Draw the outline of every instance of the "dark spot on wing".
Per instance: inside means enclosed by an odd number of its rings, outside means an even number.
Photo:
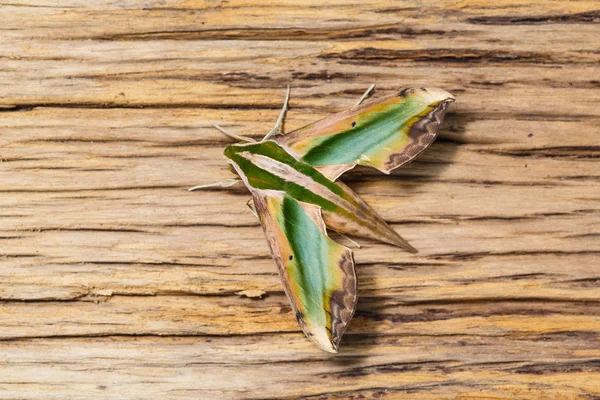
[[[356,126],[356,122],[354,120],[351,125],[353,126],[351,127],[355,127]]]
[[[290,261],[293,260],[293,255],[290,255],[289,258]]]
[[[414,88],[404,88],[398,93],[399,97],[405,97],[411,93],[414,92]]]

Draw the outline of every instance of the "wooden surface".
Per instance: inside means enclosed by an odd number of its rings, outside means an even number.
[[[0,399],[278,399],[600,399],[600,50],[599,1],[502,0],[422,1],[150,1],[14,0],[0,6]],[[269,130],[277,116],[287,84],[292,86],[291,109],[285,126],[286,132],[352,105],[369,84],[377,83],[379,96],[407,85],[437,85],[456,95],[438,141],[414,163],[388,176],[366,169],[355,170],[344,179],[421,252],[417,256],[364,239],[355,251],[361,299],[338,356],[322,353],[304,338],[291,312],[259,226],[245,205],[249,195],[243,187],[188,194],[187,187],[230,177],[220,152],[229,141],[208,125],[214,119],[235,132],[257,136]]]

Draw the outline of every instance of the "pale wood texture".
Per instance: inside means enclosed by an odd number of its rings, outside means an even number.
[[[596,1],[505,0],[419,1],[223,1],[17,0],[0,3],[0,399],[262,399],[291,398],[332,399],[600,399],[600,112],[600,3]],[[208,125],[212,119],[233,131],[258,137],[273,127],[288,84],[292,86],[291,108],[284,128],[288,131],[352,105],[372,82],[380,96],[407,85],[441,86],[456,96],[438,141],[414,163],[387,176],[365,169],[355,170],[344,179],[421,252],[415,256],[365,239],[355,252],[361,299],[338,356],[321,353],[302,335],[284,295],[258,222],[245,205],[249,197],[243,187],[190,193],[185,188],[231,177],[220,153],[229,140]]]

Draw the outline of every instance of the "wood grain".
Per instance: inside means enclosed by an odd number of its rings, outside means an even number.
[[[0,2],[0,399],[164,398],[169,399],[594,399],[600,398],[600,131],[600,4],[596,1],[500,0],[424,1],[215,1],[32,0]],[[416,256],[365,239],[355,251],[361,301],[337,356],[322,353],[304,338],[291,312],[259,226],[245,205],[249,196],[243,187],[188,193],[186,187],[230,178],[221,153],[228,141],[207,122],[214,119],[227,128],[257,138],[269,130],[277,117],[287,84],[292,86],[291,108],[285,126],[286,132],[350,106],[372,82],[380,96],[407,85],[440,86],[457,96],[436,143],[414,163],[387,176],[368,169],[354,170],[343,179],[420,251]]]

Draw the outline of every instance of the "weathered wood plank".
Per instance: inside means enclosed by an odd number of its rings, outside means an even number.
[[[84,301],[12,302],[3,305],[4,315],[0,333],[4,339],[17,338],[130,335],[247,335],[286,332],[300,332],[284,294],[274,294],[255,301],[233,296],[214,297],[208,296],[160,296],[149,299],[143,296],[123,296],[103,297],[99,294],[96,302]],[[388,335],[460,335],[499,336],[549,334],[568,331],[581,332],[597,332],[600,328],[600,307],[595,303],[523,299],[528,301],[480,301],[444,299],[441,295],[439,299],[412,304],[390,299],[362,299],[349,329],[349,333]]]
[[[349,1],[214,1],[190,0],[132,1],[28,0],[0,4],[0,383],[0,399],[158,398],[245,399],[305,398],[310,399],[596,399],[600,394],[600,276],[598,272],[600,205],[599,135],[600,9],[597,1]],[[272,127],[288,84],[292,86],[291,108],[285,126],[286,132],[352,105],[370,83],[377,83],[379,96],[409,84],[440,86],[457,95],[437,142],[414,163],[388,176],[364,168],[345,175],[345,180],[421,252],[415,256],[365,239],[355,251],[361,301],[338,356],[321,353],[302,336],[288,305],[256,219],[246,209],[247,192],[242,188],[188,193],[185,188],[230,177],[220,152],[229,141],[207,123],[215,119],[233,131],[258,137]]]
[[[67,395],[77,399],[84,397],[82,393],[96,397],[112,397],[121,395],[127,389],[129,398],[148,398],[149,378],[152,382],[152,396],[180,399],[196,396],[204,399],[245,398],[257,399],[305,396],[333,399],[349,399],[353,396],[420,399],[449,398],[479,399],[484,398],[515,398],[534,399],[544,396],[560,399],[585,397],[597,391],[598,368],[597,363],[598,348],[587,334],[562,334],[553,336],[553,341],[562,345],[554,348],[547,347],[548,336],[543,335],[526,338],[493,338],[466,336],[450,337],[384,337],[368,335],[348,338],[353,341],[352,350],[334,361],[328,355],[314,352],[301,336],[285,335],[246,336],[231,338],[186,338],[118,337],[106,339],[93,338],[0,342],[1,371],[0,398],[10,398],[5,395],[25,381],[32,386],[47,392],[50,399],[59,399]],[[223,379],[228,380],[228,388],[222,388]],[[573,363],[573,353],[577,354],[578,365]],[[539,375],[541,369],[548,370],[548,374]],[[269,386],[260,383],[269,380]]]

